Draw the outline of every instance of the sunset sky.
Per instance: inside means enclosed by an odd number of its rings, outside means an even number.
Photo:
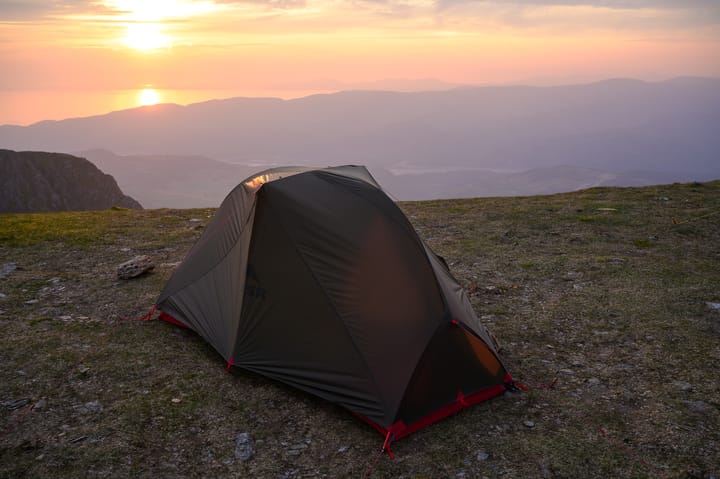
[[[338,90],[389,79],[427,79],[466,84],[559,84],[622,77],[657,80],[686,75],[720,77],[720,0],[243,0],[0,0],[0,123],[30,121],[118,109],[156,101],[184,102],[180,91],[186,91],[185,101],[235,94],[293,96],[293,92]],[[110,91],[134,92],[129,97],[107,104]],[[142,89],[157,91],[140,100]]]

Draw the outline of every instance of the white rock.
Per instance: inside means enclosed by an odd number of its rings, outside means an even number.
[[[716,311],[720,311],[720,303],[712,302],[706,302],[707,307],[711,310]]]
[[[235,458],[240,461],[244,462],[250,459],[254,456],[255,450],[254,446],[254,442],[252,438],[249,433],[245,432],[241,432],[236,435],[235,444]]]
[[[129,279],[137,277],[144,273],[152,270],[155,266],[150,257],[146,255],[141,255],[135,257],[128,261],[119,265],[117,268],[117,276],[121,279]]]

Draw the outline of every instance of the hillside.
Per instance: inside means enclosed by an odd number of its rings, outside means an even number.
[[[397,459],[380,458],[372,478],[496,477],[703,478],[720,475],[720,384],[717,380],[720,355],[720,181],[638,188],[600,188],[549,196],[432,201],[400,204],[423,238],[443,257],[470,295],[479,317],[501,342],[501,352],[516,378],[532,386],[558,379],[555,388],[507,395],[471,408],[400,441],[392,446]],[[220,356],[194,334],[159,321],[131,321],[147,313],[170,274],[200,234],[214,210],[161,210],[0,215],[0,398],[0,477],[258,477],[263,478],[362,477],[372,465],[383,440],[378,433],[345,410],[240,369],[228,373]],[[127,282],[116,279],[116,266],[137,254],[150,254],[158,264],[154,273]],[[234,459],[236,433],[247,432],[255,439],[256,456],[246,463]]]
[[[140,204],[132,198],[123,194],[112,176],[105,174],[87,160],[66,154],[39,152],[18,152],[0,149],[0,213],[101,210],[116,206],[130,208],[142,208]]]

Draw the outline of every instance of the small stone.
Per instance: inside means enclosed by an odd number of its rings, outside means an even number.
[[[47,402],[46,399],[43,398],[36,402],[33,407],[33,410],[43,410],[47,406]]]
[[[200,222],[203,220],[196,218],[192,218],[187,221],[194,223]]]
[[[557,372],[560,374],[569,375],[573,375],[575,374],[574,371],[573,371],[569,369],[561,369]]]
[[[60,283],[62,281],[61,278],[57,277],[54,277],[49,280],[48,279],[48,283],[50,283],[56,285]]]
[[[235,453],[234,455],[236,459],[243,462],[249,460],[254,456],[255,450],[254,446],[254,442],[252,438],[249,433],[245,432],[241,432],[236,435],[235,444]]]
[[[38,299],[35,299],[26,301],[25,302],[24,304],[29,305],[31,305],[39,303],[39,301]]]
[[[706,302],[707,307],[711,310],[714,311],[720,311],[720,303],[714,302]]]
[[[132,279],[152,270],[155,266],[150,257],[146,255],[141,255],[135,257],[128,261],[119,265],[117,268],[117,276],[121,279]]]
[[[3,293],[0,293],[0,299],[3,299],[7,297],[7,295]]]
[[[2,279],[7,276],[13,272],[17,270],[17,265],[14,263],[6,263],[1,265],[0,266],[0,279]]]
[[[532,421],[527,420],[523,422],[524,425],[529,428],[533,428],[535,427],[535,423]]]
[[[687,405],[690,410],[694,412],[703,413],[707,411],[709,407],[707,403],[699,400],[688,400],[683,402]]]
[[[73,320],[72,319],[72,317],[67,315],[62,315],[64,316],[59,316],[58,320],[59,319],[65,321]]]
[[[489,454],[482,450],[477,452],[476,457],[478,461],[484,461],[488,460],[489,456]]]
[[[455,474],[456,479],[457,478],[460,479],[464,479],[466,476],[466,472],[464,471],[460,471]]]
[[[589,379],[588,379],[587,383],[589,384],[587,385],[594,386],[598,385],[601,383],[600,379],[594,377]]]
[[[686,392],[690,392],[693,388],[691,384],[687,382],[683,381],[675,381],[674,380],[673,385],[682,391]]]
[[[99,412],[103,410],[103,408],[102,404],[98,401],[94,401],[86,403],[85,404],[84,406],[87,411],[94,412]]]
[[[303,443],[299,443],[297,444],[291,445],[290,448],[292,450],[300,450],[305,449],[308,447],[307,444]]]
[[[172,397],[171,402],[176,404],[181,402],[181,399],[179,398],[173,398]]]
[[[19,409],[29,404],[31,400],[28,398],[0,401],[0,406],[4,407],[4,408],[12,410]]]
[[[339,448],[338,448],[337,452],[342,453],[344,453],[348,451],[349,450],[349,446],[343,446]]]
[[[159,266],[162,268],[175,268],[181,264],[181,262],[172,262],[170,263],[161,263]]]

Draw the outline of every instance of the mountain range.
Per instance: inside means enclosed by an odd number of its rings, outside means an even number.
[[[29,126],[0,125],[0,145],[6,148],[80,153],[117,178],[122,188],[148,206],[212,206],[250,172],[277,165],[313,165],[366,164],[388,192],[400,200],[471,196],[519,195],[572,190],[600,184],[635,185],[720,178],[720,79],[680,78],[656,83],[633,80],[610,80],[589,84],[552,87],[503,86],[499,87],[461,87],[443,91],[408,92],[352,91],[287,100],[268,98],[239,98],[216,100],[184,106],[166,104],[125,110],[98,116],[37,123]],[[158,191],[154,198],[142,197],[130,183],[140,185],[152,181]]]

